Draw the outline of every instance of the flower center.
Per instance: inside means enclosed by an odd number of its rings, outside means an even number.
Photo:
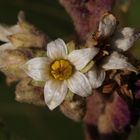
[[[52,63],[51,68],[51,74],[54,78],[55,79],[59,80],[63,80],[67,79],[71,76],[73,71],[73,67],[69,61],[67,60],[62,60],[64,59],[60,60],[57,60]]]

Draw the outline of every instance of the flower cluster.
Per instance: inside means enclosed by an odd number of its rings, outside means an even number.
[[[136,29],[128,27],[123,28],[118,26],[118,22],[112,14],[108,13],[104,14],[99,23],[97,31],[93,34],[88,36],[85,44],[79,45],[72,41],[67,43],[66,43],[61,39],[59,38],[53,41],[48,42],[48,40],[45,34],[39,31],[33,26],[26,21],[22,13],[19,14],[19,21],[16,25],[9,27],[4,26],[0,24],[0,41],[6,42],[0,46],[0,70],[6,74],[7,78],[13,81],[21,80],[16,89],[16,99],[21,102],[25,101],[29,103],[33,103],[38,105],[42,105],[46,104],[50,110],[52,110],[61,104],[61,111],[65,113],[70,118],[70,113],[66,111],[70,110],[73,114],[71,116],[75,115],[74,120],[78,120],[80,118],[85,116],[85,105],[86,97],[91,96],[91,98],[95,96],[96,98],[96,94],[92,95],[94,89],[99,89],[104,86],[104,82],[108,79],[110,75],[106,71],[113,73],[112,69],[113,70],[119,70],[123,72],[129,72],[138,74],[139,70],[133,62],[127,56],[125,52],[129,50],[133,45],[135,41],[139,38],[140,32]],[[112,109],[108,106],[113,106],[113,107],[120,102],[124,103],[124,101],[118,96],[117,91],[113,91],[114,95],[111,97],[114,99],[115,105],[108,103],[107,107],[104,107],[106,114],[106,110],[110,110],[112,113]],[[104,121],[104,118],[113,118],[114,114],[110,117],[110,114],[107,113],[107,115],[101,114],[102,118],[99,118],[100,122],[98,127],[104,132],[105,132],[106,127],[102,128],[102,121]],[[128,86],[127,83],[123,89],[126,93],[126,88]],[[129,113],[128,108],[126,105],[125,108],[128,115]],[[120,78],[117,84],[121,85]],[[129,118],[126,123],[124,121],[124,125],[128,124]],[[116,125],[112,124],[114,130]],[[124,110],[123,109],[121,105],[120,104],[120,109]],[[74,108],[77,111],[74,114]],[[101,116],[97,113],[95,116]],[[91,100],[93,101],[97,99]]]
[[[121,70],[125,70],[132,71],[137,73],[137,69],[135,68],[124,54],[125,50],[126,51],[133,46],[134,42],[139,38],[140,34],[137,30],[133,28],[127,27],[122,28],[118,26],[116,18],[111,14],[107,13],[102,18],[99,24],[98,30],[92,37],[90,36],[87,40],[87,46],[100,48],[100,50],[96,57],[94,61],[97,63],[97,68],[94,66],[93,70],[88,73],[89,77],[91,77],[90,79],[93,88],[97,88],[102,85],[103,80],[104,82],[105,76],[105,71],[112,70],[116,70],[120,69]]]
[[[20,67],[22,65],[29,59],[30,59],[37,54],[42,54],[42,51],[46,44],[48,39],[47,38],[45,34],[38,30],[31,24],[26,21],[25,17],[24,12],[20,11],[18,15],[18,23],[12,26],[8,26],[1,24],[0,27],[0,39],[1,43],[0,48],[0,70],[6,75],[8,84],[10,83],[24,78],[27,77],[27,76]],[[39,51],[34,51],[34,49],[36,49]]]
[[[134,41],[138,38],[139,34],[135,35],[135,30],[131,28],[127,27],[118,29],[117,25],[117,21],[115,17],[111,14],[106,13],[102,19],[99,24],[98,32],[92,39],[93,42],[89,39],[86,44],[88,48],[85,48],[69,52],[67,46],[62,39],[58,39],[47,44],[47,57],[40,57],[34,58],[30,60],[23,66],[26,73],[35,80],[40,81],[45,81],[44,93],[45,101],[49,108],[52,109],[61,104],[64,100],[69,89],[73,93],[83,97],[86,97],[92,94],[92,90],[101,86],[105,78],[105,70],[119,69],[132,71],[137,72],[136,68],[133,66],[121,52],[128,50],[132,45]],[[100,44],[99,40],[104,42],[110,37],[112,38],[107,42],[109,44]],[[91,59],[93,63],[89,66]],[[98,38],[96,37],[98,33]],[[95,45],[90,45],[93,43]]]

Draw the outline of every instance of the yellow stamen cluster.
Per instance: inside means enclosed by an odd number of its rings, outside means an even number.
[[[59,80],[63,80],[67,79],[71,76],[73,71],[73,67],[69,61],[67,60],[66,60],[60,59],[62,60],[57,60],[52,63],[51,66],[51,72],[50,70],[52,77],[53,75],[54,79]]]

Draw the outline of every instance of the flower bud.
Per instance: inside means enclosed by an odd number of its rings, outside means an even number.
[[[63,114],[67,117],[75,121],[81,121],[83,118],[85,114],[86,109],[85,104],[85,99],[79,96],[76,95],[75,94],[71,100],[66,100],[60,105],[60,109]]]
[[[23,79],[17,86],[16,89],[16,99],[18,102],[31,103],[35,105],[41,106],[45,106],[43,91],[43,88],[41,87],[32,85],[32,79],[28,78]]]
[[[31,57],[32,54],[31,53],[29,50],[26,50],[26,52],[24,51],[25,52],[18,50],[7,50],[3,52],[2,52],[0,56],[0,70],[5,74],[7,78],[7,82],[10,84],[11,82],[19,80],[25,77],[26,77],[26,75],[20,67],[22,65],[27,61],[29,57]]]
[[[22,47],[30,47],[41,48],[45,46],[47,42],[47,38],[45,34],[41,32],[32,25],[25,20],[25,17],[23,12],[19,12],[18,18],[19,20],[18,24],[21,29],[21,31],[15,34],[13,34],[9,36],[8,37],[8,38],[12,43],[15,47],[15,48]]]

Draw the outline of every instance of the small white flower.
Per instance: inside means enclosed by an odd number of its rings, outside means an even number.
[[[44,89],[44,95],[45,101],[49,108],[52,110],[56,107],[62,103],[68,91],[68,89],[72,91],[74,93],[80,96],[85,97],[91,94],[92,93],[92,89],[88,79],[80,70],[82,70],[93,58],[98,52],[100,50],[97,48],[87,48],[78,50],[74,50],[68,54],[68,49],[66,45],[62,39],[57,39],[57,40],[50,42],[47,46],[47,56],[49,57],[40,57],[34,58],[28,61],[23,67],[23,68],[27,74],[35,80],[42,81],[46,81],[46,83]]]
[[[111,14],[108,13],[104,15],[99,24],[98,33],[99,37],[105,39],[109,40],[108,44],[109,44],[108,48],[107,49],[108,56],[102,58],[98,64],[99,65],[95,67],[95,64],[91,71],[89,71],[87,75],[88,75],[89,80],[92,87],[93,88],[97,88],[101,86],[105,78],[105,71],[114,69],[118,70],[116,69],[124,70],[124,69],[138,73],[135,67],[129,62],[127,57],[123,55],[123,52],[127,51],[128,49],[132,47],[135,42],[140,36],[140,31],[137,31],[136,29],[128,27],[121,28],[117,26],[117,21],[115,17]],[[103,46],[98,46],[98,49],[99,47],[101,52]],[[102,41],[101,39],[100,41]],[[96,60],[95,61],[96,63]]]

